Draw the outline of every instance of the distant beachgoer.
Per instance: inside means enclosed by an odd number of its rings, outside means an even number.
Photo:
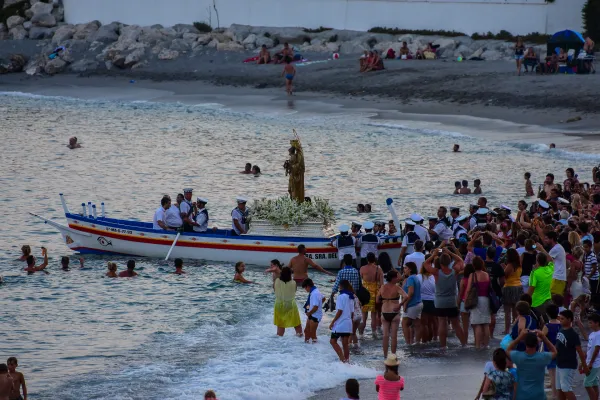
[[[365,205],[360,203],[357,206],[357,212],[360,213],[364,213],[365,211]]]
[[[322,318],[323,314],[323,304],[325,297],[320,292],[311,279],[307,277],[302,284],[302,288],[309,294],[306,302],[304,308],[307,319],[305,330],[305,342],[308,343],[311,339],[313,344],[317,342],[317,331],[318,325]]]
[[[397,284],[399,281],[399,276],[397,270],[391,270],[386,275],[386,282],[379,290],[376,301],[381,304],[383,332],[383,349],[384,357],[388,356],[388,346],[391,337],[391,350],[394,355],[397,349],[397,340],[400,321],[400,295],[407,295]]]
[[[31,247],[28,245],[24,245],[21,247],[22,255],[19,259],[19,260],[24,261],[26,261],[29,256],[30,254],[31,256]]]
[[[385,371],[383,375],[378,375],[375,380],[376,391],[378,392],[378,400],[400,400],[400,391],[404,390],[404,378],[400,376],[398,372],[399,362],[395,354],[390,354],[384,362],[385,367]]]
[[[411,59],[413,58],[412,54],[411,54],[406,41],[403,41],[402,44],[401,48],[399,50],[399,54],[398,58],[404,60]]]
[[[524,175],[525,182],[526,196],[528,197],[533,196],[535,195],[533,189],[532,183],[530,179],[531,177],[531,173],[527,172]]]
[[[363,72],[376,71],[385,69],[384,68],[384,64],[378,52],[379,51],[373,50],[370,59]]]
[[[108,272],[104,275],[107,277],[111,278],[115,278],[119,276],[117,273],[117,264],[113,262],[108,262],[107,266],[108,270]]]
[[[247,220],[249,212],[246,207],[247,199],[243,197],[237,197],[236,200],[237,204],[236,208],[232,210],[231,214],[232,220],[232,229],[230,232],[232,235],[237,236],[244,234],[246,234],[248,229]]]
[[[481,183],[480,179],[475,179],[474,181],[474,185],[475,189],[473,190],[473,194],[482,194]]]
[[[294,56],[294,52],[292,48],[290,48],[288,43],[286,42],[284,43],[284,47],[280,52],[275,54],[275,64],[279,64],[285,62],[289,62],[293,61]]]
[[[261,47],[261,49],[258,57],[257,64],[267,64],[271,62],[271,57],[266,45],[264,43]]]
[[[453,152],[460,152],[460,145],[456,144],[454,144],[453,148]]]
[[[245,265],[244,263],[240,261],[235,264],[235,273],[233,281],[239,283],[248,284],[255,283],[253,282],[248,280],[243,277],[243,273],[245,270]]]
[[[328,328],[332,331],[331,336],[330,343],[341,361],[345,363],[349,363],[349,344],[353,329],[353,323],[355,296],[352,286],[348,280],[344,279],[339,284],[340,291],[336,303],[336,314]],[[338,341],[340,337],[342,340],[342,347],[339,346]]]
[[[271,273],[273,278],[273,282],[278,278],[279,278],[283,266],[278,259],[274,259],[272,261],[271,259],[270,267],[265,270],[265,273]]]
[[[35,267],[35,259],[33,255],[29,255],[26,260],[27,263],[27,267],[23,269],[25,270],[24,271],[28,272],[28,274],[32,274],[39,271],[42,271],[47,267],[48,263],[48,258],[47,251],[45,247],[42,247],[42,255],[44,259],[43,263],[39,266]]]
[[[462,187],[459,191],[459,194],[471,194],[471,190],[468,186],[468,182],[467,180],[463,180],[462,183]]]
[[[459,181],[455,181],[454,186],[455,184],[455,189],[453,193],[454,194],[460,194],[461,186],[461,182]]]
[[[78,141],[77,137],[71,137],[69,140],[69,144],[66,146],[71,149],[81,148],[82,146],[76,141]]]
[[[521,68],[524,58],[525,50],[525,46],[521,37],[517,37],[517,41],[515,46],[514,49],[514,57],[516,61],[517,73],[517,75],[521,75]]]
[[[555,149],[556,147],[555,143],[551,143],[549,147],[551,149]]]
[[[359,392],[359,382],[355,379],[348,379],[345,385],[345,389],[347,397],[340,400],[358,400],[360,399]]]
[[[373,338],[376,338],[377,327],[378,325],[376,298],[380,288],[384,285],[384,274],[380,267],[376,265],[377,259],[374,253],[370,252],[366,257],[367,264],[360,268],[360,272],[363,287],[369,291],[370,297],[369,303],[362,306],[362,321],[358,329],[359,334],[362,338],[365,328],[369,312],[371,315],[371,327]]]
[[[292,84],[296,74],[296,70],[294,66],[292,65],[290,60],[286,60],[286,64],[281,74],[282,77],[285,76],[286,87],[286,91],[288,95],[292,95],[293,93],[293,88]]]
[[[174,261],[174,265],[176,269],[173,273],[179,275],[186,274],[186,273],[183,269],[183,260],[179,258],[176,258]]]
[[[139,275],[134,271],[135,267],[135,261],[130,259],[127,263],[127,270],[120,272],[118,276],[121,277],[135,277]]]
[[[291,259],[288,264],[291,269],[293,273],[293,279],[299,287],[308,276],[308,268],[311,267],[321,272],[334,277],[334,274],[324,269],[313,261],[313,260],[306,256],[306,249],[305,245],[299,245],[297,248],[298,254]]]
[[[18,361],[16,357],[9,357],[7,360],[8,373],[9,373],[12,379],[13,383],[13,388],[8,397],[9,400],[27,400],[28,394],[25,379],[23,373],[16,371],[18,365]],[[21,387],[23,395],[21,397]]]
[[[400,307],[404,307],[404,313],[402,317],[402,329],[406,344],[410,345],[421,342],[421,317],[423,306],[421,295],[421,284],[417,277],[418,271],[417,265],[413,262],[405,262],[403,272],[405,280],[402,289],[407,294],[403,298]]]
[[[246,162],[244,171],[242,171],[239,173],[246,174],[252,174],[252,165],[251,163],[247,163]]]
[[[365,204],[365,212],[367,213],[371,213],[372,209],[371,205],[369,204]]]
[[[274,316],[274,325],[277,326],[277,336],[283,336],[286,328],[294,328],[297,336],[302,336],[302,327],[297,305],[295,300],[296,284],[292,279],[292,270],[288,267],[284,267],[281,271],[280,277],[275,280],[274,289],[275,293]]]
[[[261,173],[260,167],[256,165],[255,164],[252,168],[252,172],[256,177],[256,175],[260,175]]]
[[[9,374],[8,367],[6,364],[0,364],[0,400],[8,400],[10,395],[14,389],[14,382],[12,378]]]
[[[218,400],[216,394],[213,390],[209,390],[205,392],[204,396],[204,400]]]

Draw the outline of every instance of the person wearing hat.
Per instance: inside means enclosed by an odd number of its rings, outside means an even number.
[[[232,221],[232,234],[238,236],[247,233],[247,220],[249,211],[246,207],[247,199],[243,197],[236,197],[237,207],[231,211]]]
[[[478,227],[482,229],[486,227],[489,210],[486,208],[480,207],[474,215],[470,220],[470,226],[471,230],[472,230]]]
[[[437,210],[438,219],[433,229],[429,232],[430,235],[437,234],[439,240],[444,241],[449,240],[452,236],[452,231],[451,227],[452,225],[450,221],[447,217],[447,211],[446,207],[442,206]]]
[[[428,227],[428,232],[433,232],[433,233],[434,234],[430,234],[430,237],[433,242],[437,242],[438,240],[438,234],[432,231],[437,223],[438,219],[438,217],[436,216],[429,216],[427,217],[429,226]]]
[[[193,189],[189,188],[184,188],[184,196],[183,200],[179,204],[179,208],[181,216],[183,223],[184,232],[193,232],[193,226],[197,225],[194,219],[194,208],[191,201]]]
[[[468,238],[468,228],[469,220],[467,216],[458,216],[455,221],[457,225],[453,230],[453,234],[454,238],[458,240],[460,244],[464,243],[468,243],[469,239]]]
[[[209,217],[208,212],[205,207],[208,201],[204,198],[198,197],[196,202],[197,208],[197,212],[195,221],[196,225],[192,228],[196,232],[206,232],[208,228]]]
[[[353,221],[351,223],[351,235],[356,238],[358,238],[364,234],[361,231],[362,226],[359,222]]]
[[[399,376],[398,370],[399,366],[399,362],[397,356],[394,354],[389,354],[384,363],[385,367],[385,371],[383,375],[378,375],[375,380],[376,391],[380,393],[379,398],[390,399],[400,399],[400,393],[404,388],[405,382],[403,377]]]
[[[425,243],[431,240],[429,232],[426,228],[422,226],[424,219],[421,215],[417,213],[413,213],[410,218],[410,220],[414,222],[414,231],[424,243]]]
[[[374,226],[373,222],[368,221],[364,223],[365,234],[359,237],[356,245],[359,250],[360,248],[361,267],[367,264],[367,253],[373,253],[377,258],[378,254],[378,249],[379,239],[372,231]]]
[[[540,213],[542,216],[547,215],[550,208],[550,206],[547,202],[543,200],[539,200],[537,203],[539,210],[540,208]]]
[[[406,256],[412,254],[414,251],[414,245],[416,241],[420,239],[419,235],[414,231],[416,226],[415,222],[411,219],[407,219],[405,222],[405,226],[406,232],[401,245],[401,249],[398,261],[398,266],[402,267],[404,264],[404,260]]]
[[[379,238],[385,236],[386,236],[385,227],[385,222],[383,221],[376,221],[375,224],[373,231],[374,234]]]
[[[356,245],[357,239],[353,236],[349,234],[350,227],[346,224],[339,225],[340,235],[335,238],[331,243],[332,246],[338,249],[338,258],[341,262],[340,267],[342,267],[342,263],[345,255],[347,254],[351,256],[353,260],[353,265],[356,266]]]
[[[504,205],[501,205],[500,209],[506,219],[508,219],[512,222],[515,222],[515,218],[511,215],[512,211],[513,210],[509,207],[503,204]]]
[[[459,207],[451,206],[450,208],[449,206],[450,214],[450,219],[452,223],[452,227],[450,228],[454,229],[458,224],[457,222],[456,224],[456,220],[460,215],[460,209]]]

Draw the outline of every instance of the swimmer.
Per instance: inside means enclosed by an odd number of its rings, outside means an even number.
[[[113,262],[108,262],[108,272],[104,275],[107,277],[112,278],[116,278],[118,277],[117,270],[117,264]]]
[[[31,247],[28,245],[24,245],[21,247],[22,255],[19,259],[19,260],[24,261],[26,261],[29,256],[30,254],[31,256]]]
[[[135,277],[139,275],[134,271],[135,267],[135,261],[133,260],[129,260],[127,264],[127,270],[123,271],[118,274],[119,277]]]
[[[471,190],[468,186],[468,182],[467,180],[463,180],[462,183],[462,187],[459,191],[459,194],[471,194]]]
[[[77,137],[74,136],[69,139],[69,143],[67,146],[68,148],[73,149],[79,148],[83,147],[78,143],[78,141]]]
[[[360,202],[357,206],[357,212],[360,213],[364,213],[365,211],[365,205],[361,203]]]
[[[42,247],[42,254],[44,258],[44,262],[39,266],[35,267],[35,258],[31,255],[28,256],[26,260],[27,263],[27,267],[23,269],[25,270],[24,271],[28,272],[28,274],[32,274],[39,271],[43,271],[47,266],[48,264],[48,260],[47,251],[45,247]]]
[[[275,259],[271,261],[270,267],[265,270],[265,274],[271,273],[274,281],[278,278],[279,278],[281,271],[283,267],[279,260]]]
[[[251,163],[247,163],[246,162],[244,171],[239,172],[242,174],[252,174],[252,165]]]
[[[481,182],[479,179],[475,179],[474,181],[474,185],[475,189],[474,188],[473,194],[481,194],[482,192],[481,186]]]
[[[238,283],[251,284],[255,282],[253,282],[248,280],[243,277],[243,273],[245,270],[245,265],[243,262],[239,262],[235,264],[235,275],[233,281]]]
[[[218,400],[214,391],[213,390],[209,390],[205,392],[204,396],[204,400]]]
[[[460,194],[461,186],[461,182],[459,181],[455,181],[455,189],[453,193],[454,194]]]
[[[254,174],[256,176],[261,174],[261,170],[260,170],[259,166],[255,165],[252,168],[252,174]]]
[[[460,152],[460,146],[458,144],[454,144],[453,148],[453,152]]]
[[[182,275],[187,273],[183,270],[183,260],[179,258],[178,258],[174,260],[174,264],[176,269],[173,273],[173,274]]]
[[[292,258],[288,264],[291,269],[293,273],[293,278],[297,285],[297,287],[301,287],[304,280],[308,278],[308,270],[309,266],[321,272],[334,277],[334,274],[327,271],[313,261],[313,260],[306,256],[306,247],[303,245],[299,245],[297,248],[298,254]]]
[[[8,368],[6,364],[0,364],[0,400],[8,400],[10,395],[14,389],[14,382],[12,377],[9,373]]]
[[[555,143],[551,143],[549,146],[550,149],[555,149],[556,147]]]
[[[281,74],[282,77],[285,76],[286,82],[286,91],[288,95],[292,95],[293,91],[292,82],[295,77],[296,73],[296,69],[292,64],[291,66],[291,62],[288,58]]]
[[[23,373],[16,371],[18,365],[18,361],[16,357],[9,357],[7,360],[8,373],[9,373],[13,381],[13,388],[9,396],[8,395],[9,400],[18,400],[27,399],[28,395],[25,379]],[[22,389],[23,396],[21,396],[21,387]]]
[[[365,204],[365,212],[367,213],[371,213],[372,209],[370,204]]]
[[[70,262],[70,258],[66,256],[63,256],[61,259],[61,269],[64,271],[68,271],[70,270],[69,266]],[[83,269],[84,267],[84,259],[82,258],[79,259],[80,263],[80,269]]]

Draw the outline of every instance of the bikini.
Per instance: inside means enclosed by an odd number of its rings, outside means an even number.
[[[391,323],[395,317],[399,315],[399,311],[397,312],[382,312],[382,316],[386,321]],[[383,301],[399,301],[400,297],[399,296],[395,298],[385,298],[381,296],[380,295],[380,299]]]

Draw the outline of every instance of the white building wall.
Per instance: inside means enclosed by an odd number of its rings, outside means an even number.
[[[586,0],[557,0],[553,3],[547,3],[543,0],[168,0],[67,0],[63,0],[65,7],[65,20],[70,23],[79,23],[98,20],[104,24],[116,21],[144,26],[155,24],[169,26],[179,23],[191,23],[195,21],[211,21],[213,26],[217,26],[217,18],[213,6],[213,1],[218,11],[220,27],[226,27],[234,23],[258,26],[298,26],[312,28],[323,26],[334,28],[365,31],[376,26],[396,27],[406,29],[454,30],[470,34],[477,32],[481,33],[490,31],[495,33],[503,29],[515,34],[526,34],[531,32],[550,33],[565,29],[582,30],[581,9]]]

